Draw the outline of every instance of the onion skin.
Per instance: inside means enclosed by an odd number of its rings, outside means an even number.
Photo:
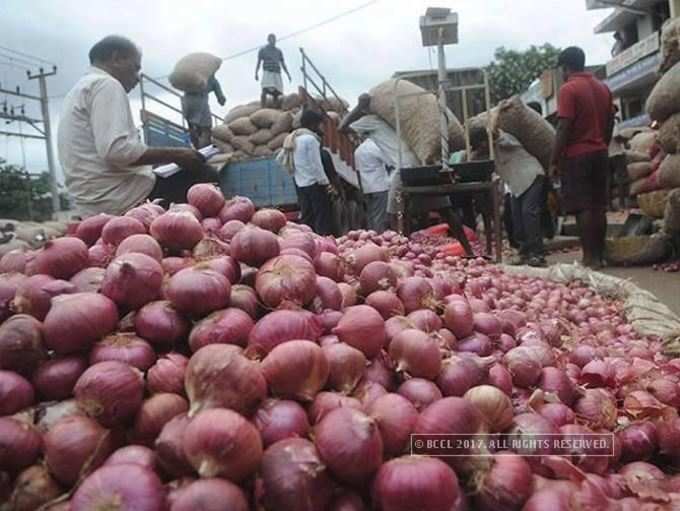
[[[357,494],[347,492],[340,495],[334,499],[329,511],[368,511],[367,507],[362,500]]]
[[[674,457],[680,456],[680,418],[673,418],[672,420],[660,421],[656,424],[656,435],[658,439],[659,448],[659,452],[665,456]]]
[[[356,305],[358,301],[357,295],[355,287],[351,286],[344,282],[337,284],[343,296],[342,308],[345,309],[352,306]]]
[[[84,242],[77,238],[73,237],[64,237],[47,241],[42,249],[38,250],[32,258],[27,261],[25,272],[28,276],[40,274],[45,274],[57,279],[68,280],[74,275],[83,269],[88,266],[89,258],[88,249]]]
[[[347,308],[343,317],[339,322],[337,327],[333,329],[332,333],[338,336],[341,341],[362,351],[367,358],[371,359],[378,355],[385,344],[386,338],[385,327],[385,323],[381,316],[376,310],[369,306],[365,305],[358,305]]]
[[[373,243],[369,242],[350,253],[346,260],[355,275],[360,275],[365,266],[374,261],[387,261],[387,251]]]
[[[481,431],[483,423],[483,418],[475,406],[467,400],[457,397],[446,397],[431,404],[421,412],[415,427],[414,433],[419,434],[447,434],[470,435],[476,434]]]
[[[412,403],[407,399],[399,394],[389,393],[378,398],[367,407],[367,414],[377,422],[386,455],[398,455],[403,453],[408,446],[411,434],[420,415]]]
[[[183,448],[188,460],[201,477],[223,477],[234,482],[239,482],[254,473],[260,463],[263,454],[262,445],[259,433],[253,425],[236,412],[224,409],[212,409],[199,412],[186,428],[183,440]]]
[[[383,444],[376,421],[359,411],[351,408],[340,407],[330,412],[314,427],[314,438],[321,459],[331,472],[338,480],[351,484],[358,484],[370,477],[377,471],[383,461]]]
[[[12,370],[22,374],[30,374],[47,356],[43,341],[43,331],[41,323],[33,317],[25,314],[19,314],[11,317],[0,324],[0,369]]]
[[[268,511],[325,511],[330,504],[333,493],[333,484],[314,444],[305,439],[285,439],[271,446],[265,451],[262,460],[261,470],[264,493],[264,509]]]
[[[0,258],[0,273],[24,273],[27,259],[27,253],[20,249],[16,249],[8,252],[1,257]]]
[[[22,281],[26,279],[25,275],[18,273],[10,273],[6,274],[0,274],[0,321],[3,321],[12,315],[11,305],[16,293],[18,287]]]
[[[474,326],[474,322],[472,310],[467,302],[463,300],[456,300],[458,301],[448,303],[445,308],[443,317],[445,326],[458,338],[463,338],[472,334]]]
[[[395,293],[388,291],[383,291],[379,290],[372,293],[365,298],[365,304],[370,306],[377,310],[386,321],[395,316],[403,316],[405,313],[405,309],[402,302]]]
[[[233,238],[239,231],[245,227],[245,224],[239,220],[230,220],[223,224],[220,228],[216,234],[222,241],[226,242],[230,242]]]
[[[99,293],[106,273],[105,268],[90,267],[82,270],[72,277],[70,281],[75,287],[77,292],[81,293],[86,292]]]
[[[232,286],[230,300],[230,307],[240,309],[247,313],[251,318],[256,319],[258,312],[258,300],[256,292],[251,287],[239,284],[237,284]]]
[[[189,358],[177,353],[168,353],[158,359],[154,365],[147,371],[147,389],[152,393],[172,393],[180,395],[184,395],[185,391],[184,386],[184,380],[186,368],[189,362]]]
[[[508,396],[512,396],[512,377],[508,370],[502,364],[494,364],[489,370],[487,383],[496,387],[505,392]]]
[[[573,405],[578,396],[576,388],[569,379],[564,371],[553,367],[547,367],[542,370],[538,386],[545,392],[553,393],[559,397],[560,401],[568,406]]]
[[[231,255],[238,261],[253,267],[259,267],[267,261],[279,255],[280,249],[279,243],[276,235],[259,227],[247,226],[239,231],[232,238],[230,246]]]
[[[88,414],[105,426],[110,427],[126,423],[134,417],[142,402],[144,389],[144,381],[140,371],[124,363],[117,361],[104,361],[91,366],[80,376],[74,389],[74,394],[80,407]]]
[[[504,364],[512,376],[513,382],[516,386],[524,388],[529,388],[537,383],[541,376],[541,365],[529,348],[523,346],[519,346],[508,351],[505,355],[503,359]]]
[[[154,259],[144,254],[138,253],[129,253],[118,257],[107,267],[101,290],[102,294],[109,297],[120,306],[129,309],[137,309],[159,297],[163,280],[163,271],[161,265]]]
[[[391,357],[397,364],[397,371],[402,371],[414,377],[426,378],[432,380],[436,378],[440,372],[442,364],[442,357],[438,343],[432,336],[419,330],[412,329],[403,331],[393,338],[389,347],[389,352]]]
[[[49,474],[46,468],[40,465],[34,465],[23,471],[17,478],[14,484],[14,490],[9,501],[12,511],[33,511],[40,508],[43,505],[58,497],[63,492],[59,486]]]
[[[153,471],[136,464],[119,464],[102,467],[86,478],[78,488],[71,499],[70,506],[71,511],[87,511],[95,509],[104,509],[112,504],[122,510],[149,511],[163,511],[165,502],[165,495],[161,481]]]
[[[255,288],[264,305],[271,308],[275,308],[287,304],[303,306],[311,302],[316,293],[316,276],[313,265],[302,257],[286,255],[273,258],[264,263],[257,272],[255,283]]]
[[[108,221],[116,217],[112,215],[101,213],[100,214],[86,218],[78,224],[75,232],[75,236],[85,242],[88,247],[94,245],[101,236],[102,230]]]
[[[310,426],[306,412],[296,401],[284,400],[268,399],[259,407],[253,418],[253,422],[259,431],[262,438],[263,444],[266,447],[287,438],[298,437],[303,438],[307,436]]]
[[[103,465],[126,464],[137,464],[152,470],[154,470],[156,466],[156,455],[154,451],[147,447],[133,444],[118,449],[111,454]]]
[[[187,400],[176,394],[160,393],[152,396],[143,402],[135,418],[133,429],[133,434],[136,441],[146,445],[152,445],[166,423],[173,418],[188,411],[189,407]]]
[[[230,408],[240,413],[251,414],[265,397],[267,392],[267,382],[259,365],[245,357],[241,349],[236,346],[223,344],[211,344],[200,349],[191,357],[185,373],[185,387],[190,403],[189,417],[194,417],[198,412],[210,408]]]
[[[146,234],[146,228],[142,222],[132,217],[122,216],[124,217],[114,217],[107,222],[102,229],[101,236],[104,243],[114,246],[118,246],[124,239],[136,234]]]
[[[41,453],[42,441],[40,434],[31,425],[21,422],[10,417],[0,417],[0,451],[3,455],[0,459],[0,470],[6,470],[13,472],[20,470],[33,464]]]
[[[266,354],[278,345],[291,340],[302,340],[317,341],[322,333],[321,327],[314,315],[307,311],[285,310],[277,310],[266,315],[256,323],[249,335],[248,342],[249,347]]]
[[[605,390],[597,388],[598,389],[586,389],[583,396],[577,400],[574,406],[574,411],[579,419],[595,430],[600,429],[613,430],[617,422],[617,413],[616,402],[612,395]]]
[[[650,422],[641,422],[639,423],[634,423],[619,431],[617,435],[621,445],[621,462],[645,461],[650,458],[654,453],[658,446],[656,426]]]
[[[373,489],[374,501],[381,511],[408,511],[418,509],[426,509],[430,511],[452,511],[461,493],[455,472],[441,460],[422,456],[404,456],[389,461],[380,467],[373,483]]]
[[[365,297],[376,291],[395,288],[397,284],[397,276],[391,266],[387,263],[383,261],[375,261],[366,265],[361,272],[360,277],[360,286],[361,292]]]
[[[20,375],[11,371],[0,370],[0,416],[15,414],[33,404],[34,400],[34,390],[30,383]]]
[[[191,186],[187,192],[187,203],[197,208],[204,217],[216,217],[224,206],[225,202],[223,194],[215,185],[206,183],[201,183]]]
[[[266,208],[255,211],[251,219],[251,223],[263,229],[265,229],[274,233],[278,233],[286,224],[287,220],[285,216],[281,211],[275,209]]]
[[[51,306],[51,299],[55,296],[74,293],[78,290],[71,282],[55,279],[49,276],[38,274],[27,278],[19,284],[13,302],[13,308],[15,312],[32,316],[41,321],[44,319]]]
[[[203,229],[198,219],[189,212],[184,211],[182,212],[168,212],[161,215],[152,222],[149,229],[150,233],[162,246],[171,250],[191,250],[203,237]]]
[[[241,278],[241,268],[239,263],[232,257],[228,255],[223,255],[203,260],[195,267],[200,268],[213,270],[225,276],[231,284],[237,284]]]
[[[255,207],[251,200],[245,197],[236,196],[231,199],[226,201],[224,206],[220,211],[218,215],[221,221],[226,224],[229,220],[239,220],[244,223],[248,223],[255,212]]]
[[[524,458],[515,454],[507,453],[497,453],[491,460],[492,465],[479,482],[474,497],[475,509],[482,511],[492,511],[519,510],[532,494],[533,486],[533,481],[531,469]]]
[[[329,388],[348,394],[352,392],[361,379],[366,369],[367,361],[363,353],[355,348],[343,343],[338,342],[321,348],[329,364],[329,373],[327,383]]]
[[[147,304],[136,313],[134,324],[135,330],[138,335],[156,346],[172,346],[186,338],[190,330],[191,325],[189,321],[177,312],[169,301],[156,301]]]
[[[493,433],[502,432],[512,425],[513,421],[513,406],[509,397],[499,389],[493,386],[487,385],[481,385],[472,388],[465,393],[464,398],[469,401],[476,407],[483,417],[486,423],[488,430]]]
[[[156,361],[156,355],[150,344],[133,334],[127,333],[117,333],[106,337],[94,346],[90,354],[90,364],[93,365],[97,363],[112,360],[119,361],[143,371],[149,369]]]
[[[356,398],[333,392],[320,392],[308,408],[309,423],[313,424],[317,424],[331,411],[341,407],[346,407],[353,408],[357,410],[363,410],[362,403]]]
[[[193,475],[193,468],[190,464],[184,452],[183,446],[185,430],[191,421],[186,414],[179,414],[164,425],[159,435],[156,439],[154,445],[158,463],[164,472],[174,477],[180,477]]]
[[[444,360],[442,365],[442,369],[437,378],[437,385],[444,396],[462,397],[469,389],[483,383],[486,377],[484,372],[473,359],[460,357],[451,357]]]
[[[156,240],[152,237],[146,234],[135,234],[123,240],[118,246],[115,253],[116,257],[129,253],[140,253],[148,256],[160,263],[163,258],[163,253],[162,249]]]
[[[222,479],[212,478],[194,481],[181,489],[176,499],[172,502],[171,511],[193,511],[197,510],[206,511],[248,511],[248,502],[244,493],[239,487],[228,481]]]
[[[405,381],[398,389],[397,393],[407,398],[415,407],[419,411],[421,411],[432,403],[443,397],[438,387],[431,381],[420,378],[413,378]]]
[[[262,372],[269,386],[271,393],[280,397],[306,401],[311,401],[314,397],[325,385],[329,375],[329,365],[322,349],[316,344],[310,341],[302,340],[295,340],[286,342],[274,348],[262,362]]]
[[[226,344],[233,344],[238,346],[245,347],[247,343],[248,337],[255,324],[249,315],[245,312],[239,309],[233,308],[229,308],[224,310],[214,312],[196,324],[191,331],[188,341],[191,349],[194,353],[205,345],[221,343]]]
[[[50,360],[41,365],[34,374],[32,380],[34,388],[41,397],[47,400],[62,400],[67,399],[73,395],[73,390],[78,379],[87,368],[88,364],[86,359],[80,356],[67,356],[60,358]]]
[[[345,265],[342,259],[336,255],[326,252],[321,252],[314,260],[314,264],[317,275],[326,277],[337,282],[342,282],[345,274]]]
[[[201,317],[228,306],[231,289],[230,280],[215,271],[196,268],[187,268],[178,272],[168,280],[165,290],[165,295],[179,313],[197,317]]]
[[[342,302],[343,296],[337,284],[329,278],[323,277],[316,277],[316,295],[313,300],[312,305],[312,309],[319,312],[329,310],[339,311],[342,307]]]

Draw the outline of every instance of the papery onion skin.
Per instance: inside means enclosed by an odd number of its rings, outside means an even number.
[[[218,215],[220,219],[224,224],[231,220],[239,220],[244,223],[249,222],[255,211],[255,207],[251,200],[245,197],[236,196],[231,199],[227,200]]]
[[[344,343],[339,342],[322,348],[329,365],[328,386],[333,389],[348,394],[352,392],[362,377],[366,368],[367,360],[362,352]]]
[[[533,488],[533,482],[531,469],[524,458],[515,454],[507,453],[498,453],[490,459],[492,464],[489,470],[478,483],[478,487],[474,497],[475,509],[482,511],[492,511],[519,510],[527,499],[531,496]]]
[[[602,429],[613,430],[616,425],[617,415],[616,401],[612,395],[603,389],[595,388],[597,389],[586,389],[582,397],[577,400],[574,406],[574,411],[579,418],[593,429]]]
[[[78,290],[71,282],[55,279],[46,275],[37,274],[29,277],[19,284],[13,302],[13,307],[14,311],[22,314],[30,315],[41,321],[44,319],[51,306],[51,299],[55,296],[74,293]]]
[[[508,351],[505,355],[503,360],[504,364],[512,375],[513,382],[516,386],[524,388],[529,388],[537,383],[541,375],[541,365],[529,348],[523,346],[519,346]]]
[[[125,239],[136,234],[146,234],[146,229],[143,223],[136,219],[135,218],[123,216],[124,217],[115,217],[109,220],[104,226],[101,233],[101,237],[104,242],[113,246],[117,246]]]
[[[286,225],[287,220],[284,214],[279,210],[268,208],[256,210],[251,219],[251,223],[261,228],[277,233]]]
[[[166,423],[175,417],[188,411],[189,407],[187,400],[177,394],[165,393],[157,393],[152,396],[143,402],[137,413],[133,428],[133,434],[136,441],[145,445],[152,445]]]
[[[163,280],[163,271],[160,263],[147,255],[133,252],[116,257],[108,267],[102,284],[101,293],[110,298],[120,306],[129,309],[137,309],[159,297]]]
[[[14,489],[9,504],[12,511],[33,511],[40,508],[45,504],[58,497],[63,491],[50,475],[45,467],[40,465],[34,465],[20,473],[14,483]]]
[[[90,354],[90,364],[93,365],[97,363],[109,360],[116,360],[124,363],[143,371],[149,369],[156,361],[156,355],[151,345],[144,340],[131,333],[116,333],[108,336],[98,343],[95,344]]]
[[[167,392],[182,395],[185,393],[184,384],[184,377],[189,358],[177,353],[168,353],[158,359],[154,365],[147,371],[147,387],[150,393],[158,393]]]
[[[442,357],[439,346],[435,338],[431,335],[419,330],[412,329],[403,331],[393,338],[389,347],[389,352],[392,359],[397,365],[397,371],[401,371],[405,372],[411,376],[424,378],[432,380],[436,378],[440,372],[442,364]]]
[[[192,511],[200,509],[202,511],[249,511],[248,502],[244,493],[239,487],[232,483],[223,479],[213,478],[196,480],[181,489],[177,498],[172,502],[171,511]]]
[[[152,470],[154,470],[157,462],[155,452],[148,447],[140,445],[134,444],[122,447],[113,452],[107,459],[104,465],[125,464],[137,464]]]
[[[0,370],[0,416],[14,414],[30,406],[34,401],[34,390],[30,382],[20,375],[11,371]]]
[[[485,373],[473,359],[461,357],[451,357],[443,361],[441,371],[437,378],[437,384],[443,395],[446,396],[462,397],[470,388],[482,384],[485,379]]]
[[[376,310],[369,306],[365,305],[358,305],[347,308],[343,317],[332,332],[339,337],[341,341],[362,351],[367,358],[374,358],[384,346],[386,340],[385,323],[382,317]]]
[[[230,246],[231,255],[238,261],[257,268],[270,259],[279,255],[280,249],[279,243],[276,235],[271,232],[257,227],[248,226],[238,231],[232,238]]]
[[[472,403],[478,410],[484,418],[490,432],[502,432],[512,425],[513,419],[513,407],[510,398],[501,390],[493,386],[487,385],[481,385],[472,388],[465,393],[464,398]]]
[[[414,405],[406,398],[398,394],[391,393],[382,396],[373,401],[366,409],[368,415],[376,421],[381,434],[385,455],[398,455],[403,453],[409,445],[410,436],[414,429],[419,415]]]
[[[314,401],[308,406],[308,413],[309,421],[312,425],[316,424],[326,416],[331,411],[337,408],[344,407],[348,407],[360,410],[364,409],[362,403],[356,398],[333,392],[321,392],[316,395]]]
[[[251,287],[240,284],[232,285],[230,300],[230,307],[241,309],[248,314],[251,318],[256,319],[257,317],[259,308],[257,294]]]
[[[87,368],[88,364],[86,358],[79,356],[67,356],[47,361],[40,366],[33,375],[32,381],[35,389],[41,397],[47,400],[63,400],[73,396],[73,390],[78,379]]]
[[[280,397],[306,401],[311,401],[318,392],[325,386],[329,373],[329,366],[323,351],[318,345],[310,341],[302,340],[293,340],[281,344],[273,349],[262,362],[262,372],[269,386],[270,392]]]
[[[129,253],[142,253],[152,258],[160,263],[163,258],[163,253],[162,249],[156,240],[152,237],[146,234],[135,234],[123,240],[118,246],[115,253],[116,257]]]
[[[187,319],[177,312],[168,300],[150,302],[140,309],[135,316],[135,330],[138,335],[157,346],[171,346],[180,341],[186,338],[190,330],[190,323]]]
[[[308,311],[292,310],[277,310],[266,315],[258,321],[249,334],[248,346],[267,354],[275,347],[290,340],[304,340],[317,341],[322,333],[321,327],[315,316]]]
[[[30,374],[47,356],[43,341],[43,331],[41,322],[31,316],[23,314],[19,314],[11,317],[0,324],[0,369],[12,370],[24,374]]]
[[[192,351],[195,352],[204,346],[217,343],[232,344],[245,347],[247,343],[248,337],[255,324],[251,317],[245,312],[239,309],[233,308],[230,308],[214,312],[194,325],[189,336],[188,342]]]
[[[204,217],[214,217],[218,215],[220,211],[224,206],[225,200],[221,192],[215,185],[206,183],[200,183],[191,186],[187,192],[187,202],[198,209]]]
[[[189,476],[193,474],[193,468],[190,464],[184,452],[183,446],[184,440],[184,435],[187,427],[191,420],[186,414],[180,414],[172,419],[164,425],[154,444],[156,456],[159,464],[165,473],[175,477]]]
[[[31,425],[21,422],[10,417],[0,417],[0,451],[3,455],[0,459],[0,470],[7,470],[11,472],[17,471],[33,464],[37,459],[40,454],[42,443],[41,435]]]
[[[75,287],[77,292],[81,293],[86,292],[99,293],[106,273],[105,268],[90,267],[82,270],[72,277],[70,281]]]
[[[432,403],[442,398],[442,394],[438,387],[431,381],[420,378],[412,378],[407,380],[398,388],[397,393],[409,399],[418,411],[421,411]]]
[[[220,309],[224,308],[228,305],[231,290],[231,286],[228,279],[215,271],[196,268],[186,268],[173,275],[167,283],[165,290],[165,296],[181,314],[200,317]]]
[[[43,247],[26,263],[25,273],[29,276],[39,274],[45,274],[57,279],[67,280],[87,266],[89,260],[88,249],[84,242],[77,238],[71,237],[64,237],[47,241]]]
[[[149,229],[150,233],[162,246],[172,250],[191,250],[203,237],[203,229],[198,219],[190,213],[186,212],[168,212],[161,215],[152,222]]]
[[[284,400],[268,399],[259,407],[253,418],[253,422],[260,432],[264,446],[267,447],[277,442],[286,438],[297,437],[304,438],[309,431],[310,427],[307,414],[300,404],[294,401]]]
[[[258,269],[254,287],[265,306],[275,308],[288,303],[303,306],[309,303],[314,297],[316,293],[316,276],[313,265],[306,260],[298,256],[284,255],[269,260]]]

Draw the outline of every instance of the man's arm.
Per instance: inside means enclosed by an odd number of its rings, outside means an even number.
[[[133,166],[150,165],[161,165],[170,163],[174,163],[183,169],[191,171],[200,169],[205,163],[205,157],[199,152],[190,148],[184,148],[162,147],[153,148],[149,147],[136,161],[132,163]]]
[[[283,54],[279,49],[280,59],[280,64],[282,68],[285,72],[290,82],[292,79],[290,74],[287,68]]]
[[[261,49],[258,53],[258,57],[256,66],[255,75],[255,80],[258,81],[259,79],[259,71],[262,61],[263,61],[262,56],[262,51]]]
[[[559,169],[558,167],[559,161],[563,154],[567,146],[573,124],[573,120],[569,118],[560,118],[559,121],[557,130],[551,159],[551,163],[553,167],[553,173],[557,173]]]
[[[341,133],[349,133],[351,130],[350,125],[365,115],[369,114],[370,98],[370,94],[365,93],[359,96],[357,104],[355,108],[343,118],[338,128]]]
[[[303,141],[307,161],[310,162],[311,166],[314,168],[318,184],[328,185],[329,181],[324,169],[321,157],[321,145],[316,139],[310,136],[310,137]]]
[[[211,79],[212,93],[213,91],[219,103],[222,107],[226,102],[226,98],[223,93],[221,86],[218,80],[213,76]]]

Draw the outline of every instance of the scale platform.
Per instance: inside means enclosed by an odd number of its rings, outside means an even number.
[[[477,161],[458,163],[449,166],[449,169],[444,170],[441,165],[405,168],[400,169],[403,186],[435,186],[441,184],[451,184],[452,178],[458,183],[485,182],[490,181],[495,167],[493,160],[478,160]]]

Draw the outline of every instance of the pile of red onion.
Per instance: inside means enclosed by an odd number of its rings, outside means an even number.
[[[119,217],[98,214],[74,227],[73,236],[55,239],[40,250],[8,253],[0,264],[0,344],[0,501],[15,510],[190,510],[341,511],[612,509],[669,509],[680,504],[680,416],[680,364],[661,355],[661,339],[639,335],[627,321],[621,303],[597,294],[582,282],[559,283],[509,274],[480,258],[463,260],[442,247],[449,240],[423,231],[407,238],[394,232],[351,231],[337,240],[320,236],[271,209],[257,210],[247,197],[225,199],[214,185],[197,185],[189,191],[187,204],[175,204],[167,211],[155,204],[144,204]],[[413,434],[470,440],[458,457],[438,457],[448,452],[420,447]],[[489,441],[500,436],[515,442],[494,447]],[[530,443],[539,438],[552,438],[552,445]]]

